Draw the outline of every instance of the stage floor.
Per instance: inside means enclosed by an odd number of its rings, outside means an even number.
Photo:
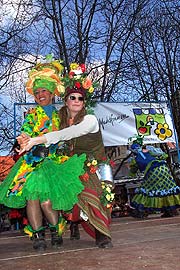
[[[73,241],[69,240],[69,229],[64,236],[64,244],[62,248],[57,250],[52,249],[50,245],[50,236],[48,230],[46,236],[48,247],[45,253],[39,254],[32,249],[32,243],[26,235],[18,231],[0,233],[0,270],[10,270],[14,269],[23,270],[116,270],[142,270],[146,269],[151,270],[180,270],[179,262],[180,246],[180,215],[170,218],[161,218],[160,215],[151,215],[146,219],[142,220],[131,217],[113,218],[111,228],[113,243],[114,247],[110,249],[100,249],[96,247],[94,241],[80,227],[81,236],[80,240]]]

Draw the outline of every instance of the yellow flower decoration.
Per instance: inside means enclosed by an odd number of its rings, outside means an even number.
[[[91,166],[91,162],[88,162],[87,165],[87,167],[90,167]]]
[[[74,70],[78,69],[79,65],[80,64],[75,63],[71,63],[70,66],[70,70]]]
[[[100,183],[102,184],[102,189],[105,189],[105,184]]]
[[[106,196],[107,201],[110,201],[111,199],[111,197],[108,193]]]
[[[106,190],[109,194],[111,191],[110,187],[108,186],[107,185]]]
[[[113,186],[111,184],[107,183],[106,184],[103,180],[101,183],[101,184],[103,192],[102,193],[101,200],[102,204],[108,208],[110,207],[112,202],[113,202],[115,195],[115,193],[112,193],[112,190]]]
[[[88,91],[89,93],[93,93],[94,92],[94,88],[95,87],[91,86]]]
[[[94,159],[91,164],[94,166],[98,165],[97,164],[97,160]]]
[[[155,132],[155,133],[161,141],[163,141],[167,138],[172,136],[172,130],[169,129],[169,125],[167,123],[163,124],[160,124],[160,122],[157,126],[157,127],[154,132]]]

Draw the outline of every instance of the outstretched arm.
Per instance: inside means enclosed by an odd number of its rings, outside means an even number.
[[[76,138],[85,135],[89,133],[94,133],[98,131],[99,129],[99,125],[97,119],[94,115],[86,115],[81,123],[68,127],[59,131],[50,132],[42,136],[34,137],[36,138],[31,138],[23,145],[24,147],[23,151],[24,150],[28,151],[29,150],[35,145],[41,144],[43,143],[47,145],[45,146],[49,146],[51,144],[55,144],[60,141],[69,140],[73,138]]]

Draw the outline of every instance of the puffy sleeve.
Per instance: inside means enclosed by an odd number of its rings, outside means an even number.
[[[85,135],[89,133],[94,133],[98,131],[99,129],[99,124],[97,118],[93,115],[86,115],[81,123],[65,128],[59,131],[50,132],[44,135],[45,136],[47,141],[46,146],[57,143],[57,142],[62,141],[68,140],[79,137]]]

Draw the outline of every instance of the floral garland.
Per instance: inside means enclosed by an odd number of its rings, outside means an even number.
[[[112,193],[113,185],[105,182],[101,182],[102,187],[103,191],[103,192],[100,199],[102,204],[108,208],[110,208],[112,203],[113,202],[115,197],[115,193]]]
[[[115,165],[115,162],[112,160],[106,157],[102,157],[100,160],[94,159],[88,159],[85,165],[85,173],[80,177],[82,181],[88,182],[86,181],[88,181],[91,174],[95,174],[98,169],[98,166],[101,164],[107,164],[111,166],[112,167],[116,166]]]
[[[97,159],[88,160],[85,166],[85,173],[79,178],[83,181],[88,182],[89,179],[91,174],[95,174],[96,173],[98,169],[98,165],[103,164],[107,164],[113,167],[115,166],[115,162],[112,160],[106,157],[102,157],[102,159],[98,161]],[[101,202],[105,207],[110,208],[115,196],[115,193],[112,192],[113,186],[113,185],[104,181],[102,181],[101,184],[102,189],[102,193],[100,198]]]

